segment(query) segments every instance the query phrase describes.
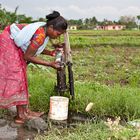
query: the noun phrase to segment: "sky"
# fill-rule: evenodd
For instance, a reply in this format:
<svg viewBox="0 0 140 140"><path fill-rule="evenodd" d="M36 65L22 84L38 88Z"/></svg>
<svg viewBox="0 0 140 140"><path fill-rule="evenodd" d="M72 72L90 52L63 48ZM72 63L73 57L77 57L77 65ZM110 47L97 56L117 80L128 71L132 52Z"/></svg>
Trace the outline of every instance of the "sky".
<svg viewBox="0 0 140 140"><path fill-rule="evenodd" d="M61 15L67 19L81 19L90 18L94 16L100 21L104 19L112 20L116 20L117 21L122 16L135 16L140 15L140 0L0 0L0 4L2 4L2 8L4 8L9 11L15 11L13 10L17 7L15 6L19 6L17 13L18 14L25 14L26 16L30 16L34 18L32 19L37 19L41 17L45 18L45 14L46 15L50 13L54 10L59 11Z"/></svg>

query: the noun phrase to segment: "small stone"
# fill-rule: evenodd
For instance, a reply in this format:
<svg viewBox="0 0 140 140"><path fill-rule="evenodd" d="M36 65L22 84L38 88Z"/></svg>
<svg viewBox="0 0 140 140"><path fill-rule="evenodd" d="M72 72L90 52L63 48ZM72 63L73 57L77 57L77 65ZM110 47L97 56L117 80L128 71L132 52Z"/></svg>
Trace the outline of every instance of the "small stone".
<svg viewBox="0 0 140 140"><path fill-rule="evenodd" d="M93 103L91 101L86 107L85 111L88 112L92 109Z"/></svg>
<svg viewBox="0 0 140 140"><path fill-rule="evenodd" d="M28 128L30 130L34 129L35 131L36 129L39 134L40 132L41 131L45 131L47 129L48 125L42 118L38 117L36 118L30 119L26 121L25 122L24 126Z"/></svg>

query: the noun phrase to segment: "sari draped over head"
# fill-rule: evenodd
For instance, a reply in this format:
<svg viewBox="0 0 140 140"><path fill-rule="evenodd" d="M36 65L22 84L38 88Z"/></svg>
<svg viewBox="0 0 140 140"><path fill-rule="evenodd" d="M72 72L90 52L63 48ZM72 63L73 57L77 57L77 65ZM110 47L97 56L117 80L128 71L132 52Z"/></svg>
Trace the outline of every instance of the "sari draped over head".
<svg viewBox="0 0 140 140"><path fill-rule="evenodd" d="M27 64L23 58L24 53L28 47L30 43L30 41L33 35L38 28L44 25L45 25L45 23L39 22L40 23L36 23L30 24L26 26L21 30L14 24L10 25L12 26L7 26L4 30L0 35L0 107L3 108L8 108L12 106L19 105L27 105L28 103L28 88L26 72L26 68ZM42 47L36 54L36 55L42 52L45 47L47 43L49 38L46 38Z"/></svg>

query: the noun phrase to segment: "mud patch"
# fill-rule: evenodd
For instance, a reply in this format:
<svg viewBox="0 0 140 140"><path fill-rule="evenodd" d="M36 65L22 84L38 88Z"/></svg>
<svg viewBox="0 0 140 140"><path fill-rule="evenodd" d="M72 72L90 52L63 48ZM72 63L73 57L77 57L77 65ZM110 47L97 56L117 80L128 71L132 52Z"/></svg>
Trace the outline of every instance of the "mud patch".
<svg viewBox="0 0 140 140"><path fill-rule="evenodd" d="M88 122L93 123L97 123L101 121L102 120L106 122L108 118L113 122L114 122L116 118L111 116L109 116L99 117L88 114L81 113L79 112L75 112L69 111L68 119L63 121L59 121L53 120L48 119L48 114L44 114L42 118L48 124L47 127L48 127L47 131L51 131L52 129L57 128L62 131L66 129L76 128L79 124L80 123L84 123ZM29 130L23 125L18 125L13 122L13 120L8 120L4 118L3 118L1 119L0 120L0 140L34 140L38 133L36 130ZM37 124L37 128L40 128L40 123L35 123L35 127ZM43 133L39 133L41 135L45 134L42 132ZM124 121L120 120L121 121L122 121L124 125ZM34 129L34 124L33 127Z"/></svg>
<svg viewBox="0 0 140 140"><path fill-rule="evenodd" d="M22 125L18 125L13 122L14 121L9 121L4 119L0 119L0 140L33 140L37 133L38 132L33 131L29 131L25 129Z"/></svg>
<svg viewBox="0 0 140 140"><path fill-rule="evenodd" d="M50 120L49 118L48 123L50 124L48 124L50 128L55 127L59 129L68 128L73 128L77 127L78 124L79 126L79 123L91 122L95 122L98 121L97 117L89 115L90 114L84 114L79 112L75 112L69 111L68 119L63 121Z"/></svg>

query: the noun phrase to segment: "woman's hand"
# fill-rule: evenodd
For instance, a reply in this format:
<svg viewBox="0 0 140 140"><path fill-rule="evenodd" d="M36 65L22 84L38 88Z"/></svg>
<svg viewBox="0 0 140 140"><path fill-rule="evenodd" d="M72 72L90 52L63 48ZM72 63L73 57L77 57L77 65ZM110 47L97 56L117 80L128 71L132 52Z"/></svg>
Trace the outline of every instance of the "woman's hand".
<svg viewBox="0 0 140 140"><path fill-rule="evenodd" d="M60 63L56 62L51 62L50 65L50 67L55 68L53 69L61 70L62 67L61 67Z"/></svg>
<svg viewBox="0 0 140 140"><path fill-rule="evenodd" d="M57 48L54 50L50 51L50 56L56 56L56 55L58 51L63 53L63 48Z"/></svg>

